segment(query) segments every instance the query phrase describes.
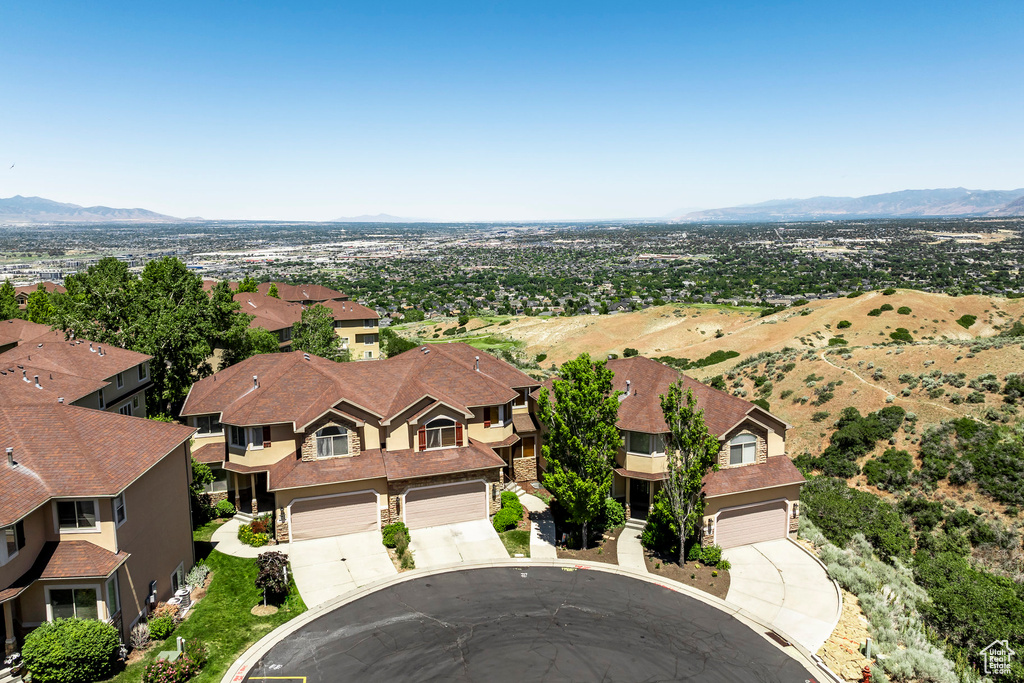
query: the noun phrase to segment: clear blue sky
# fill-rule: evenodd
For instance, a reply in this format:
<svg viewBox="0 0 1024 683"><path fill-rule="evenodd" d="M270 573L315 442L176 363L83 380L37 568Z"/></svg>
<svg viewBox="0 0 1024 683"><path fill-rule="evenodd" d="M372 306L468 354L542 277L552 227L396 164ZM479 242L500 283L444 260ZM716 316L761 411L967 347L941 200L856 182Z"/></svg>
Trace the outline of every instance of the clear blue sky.
<svg viewBox="0 0 1024 683"><path fill-rule="evenodd" d="M0 196L35 195L87 205L138 206L180 216L317 220L368 213L457 220L659 216L681 207L712 207L789 197L863 194L924 187L1015 188L1024 183L1024 1L1002 2L707 2L361 2L50 2L36 0L0 3Z"/></svg>

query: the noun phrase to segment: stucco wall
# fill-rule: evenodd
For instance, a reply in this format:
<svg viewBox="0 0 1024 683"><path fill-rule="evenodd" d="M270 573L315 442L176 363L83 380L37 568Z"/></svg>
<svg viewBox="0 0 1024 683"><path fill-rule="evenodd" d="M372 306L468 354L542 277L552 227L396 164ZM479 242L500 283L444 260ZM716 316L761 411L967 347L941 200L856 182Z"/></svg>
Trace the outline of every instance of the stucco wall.
<svg viewBox="0 0 1024 683"><path fill-rule="evenodd" d="M251 466L267 465L275 463L296 452L298 443L291 424L271 424L271 443L270 447L244 450L238 446L228 445L229 461ZM226 425L225 429L230 430Z"/></svg>
<svg viewBox="0 0 1024 683"><path fill-rule="evenodd" d="M23 574L30 569L45 542L56 538L52 525L46 511L50 506L49 502L23 519L25 546L19 551L18 555L0 568L0 586L8 586Z"/></svg>
<svg viewBox="0 0 1024 683"><path fill-rule="evenodd" d="M801 486L797 484L786 486L738 493L706 499L706 505L704 514L705 518L712 517L723 509L737 506L750 504L783 498L792 501L798 500Z"/></svg>

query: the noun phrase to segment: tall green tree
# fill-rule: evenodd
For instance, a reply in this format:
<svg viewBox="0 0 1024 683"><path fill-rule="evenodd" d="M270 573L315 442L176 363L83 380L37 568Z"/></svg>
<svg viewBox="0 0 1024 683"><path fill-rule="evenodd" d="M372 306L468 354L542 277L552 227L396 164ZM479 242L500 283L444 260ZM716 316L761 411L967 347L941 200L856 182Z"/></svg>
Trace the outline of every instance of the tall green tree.
<svg viewBox="0 0 1024 683"><path fill-rule="evenodd" d="M709 469L717 467L717 457L720 450L719 440L707 429L702 410L697 409L697 402L691 390L684 391L681 382L677 381L670 386L667 394L660 397L662 411L669 430L665 438L667 477L660 492L667 503L679 532L679 549L681 562L685 552L686 542L699 532L705 505L702 482Z"/></svg>
<svg viewBox="0 0 1024 683"><path fill-rule="evenodd" d="M271 283L268 289L267 296L275 298L280 298L278 289L276 283Z"/></svg>
<svg viewBox="0 0 1024 683"><path fill-rule="evenodd" d="M257 285L258 285L257 281L249 275L246 275L239 283L237 292L254 293L258 291Z"/></svg>
<svg viewBox="0 0 1024 683"><path fill-rule="evenodd" d="M53 314L50 298L50 294L41 283L35 291L30 294L27 301L26 310L27 317L30 321L41 324L49 324Z"/></svg>
<svg viewBox="0 0 1024 683"><path fill-rule="evenodd" d="M612 388L613 372L606 367L604 362L593 362L587 353L562 365L559 378L552 385L553 403L546 388L540 390L539 417L549 432L541 452L547 464L547 470L542 476L543 485L556 497L571 522L581 526L582 547L588 547L588 526L599 516L612 484L614 458L621 442L621 436L616 425L619 405L618 394Z"/></svg>
<svg viewBox="0 0 1024 683"><path fill-rule="evenodd" d="M303 309L301 320L293 324L292 348L335 361L342 362L350 360L349 351L342 348L342 342L335 332L333 314L329 308L319 304Z"/></svg>
<svg viewBox="0 0 1024 683"><path fill-rule="evenodd" d="M20 313L15 296L15 290L9 279L5 279L2 285L0 285L0 320L6 320L18 318Z"/></svg>

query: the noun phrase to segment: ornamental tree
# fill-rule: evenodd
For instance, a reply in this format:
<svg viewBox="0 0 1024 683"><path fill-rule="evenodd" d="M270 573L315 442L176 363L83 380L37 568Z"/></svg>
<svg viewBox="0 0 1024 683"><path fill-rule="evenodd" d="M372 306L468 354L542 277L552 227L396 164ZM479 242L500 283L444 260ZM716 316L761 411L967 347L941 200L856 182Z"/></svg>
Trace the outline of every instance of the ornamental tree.
<svg viewBox="0 0 1024 683"><path fill-rule="evenodd" d="M588 546L588 525L599 516L612 484L612 469L621 438L616 424L619 404L618 395L612 388L613 372L605 367L605 362L593 362L587 353L565 363L552 387L553 404L546 388L540 390L539 416L549 432L541 452L547 464L547 470L542 476L543 485L554 495L572 523L581 525L583 549Z"/></svg>
<svg viewBox="0 0 1024 683"><path fill-rule="evenodd" d="M342 342L335 332L333 314L329 308L320 304L316 304L303 310L300 320L293 325L292 348L325 358L339 362L350 360L349 352L341 347Z"/></svg>
<svg viewBox="0 0 1024 683"><path fill-rule="evenodd" d="M19 311L15 295L15 290L9 279L5 279L0 287L0 320L6 320L19 317Z"/></svg>
<svg viewBox="0 0 1024 683"><path fill-rule="evenodd" d="M660 397L662 410L668 429L665 439L667 477L663 485L663 494L679 531L680 563L684 555L687 540L696 535L699 530L705 504L702 488L703 478L710 468L717 469L716 459L720 449L719 440L707 430L702 410L696 410L696 401L691 390L687 389L684 395L681 382L677 381L670 386L667 394Z"/></svg>

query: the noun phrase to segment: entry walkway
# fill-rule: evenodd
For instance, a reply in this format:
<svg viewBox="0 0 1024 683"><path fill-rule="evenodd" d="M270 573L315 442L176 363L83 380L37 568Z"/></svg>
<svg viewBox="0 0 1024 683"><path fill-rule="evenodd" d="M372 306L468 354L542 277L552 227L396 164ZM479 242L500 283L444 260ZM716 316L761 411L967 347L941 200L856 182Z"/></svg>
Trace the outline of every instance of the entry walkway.
<svg viewBox="0 0 1024 683"><path fill-rule="evenodd" d="M816 652L833 631L841 613L841 597L835 584L828 576L823 566L796 543L787 539L781 539L723 550L723 557L731 563L730 588L725 600L738 606L796 639L810 652Z"/></svg>
<svg viewBox="0 0 1024 683"><path fill-rule="evenodd" d="M557 552L555 546L555 525L549 507L539 498L531 494L519 493L519 498L524 507L529 511L532 520L531 525L530 555L532 559L557 559Z"/></svg>
<svg viewBox="0 0 1024 683"><path fill-rule="evenodd" d="M629 519L617 540L617 555L618 565L626 569L643 573L648 571L645 562L643 548L639 539L645 524L645 520Z"/></svg>
<svg viewBox="0 0 1024 683"><path fill-rule="evenodd" d="M219 552L237 557L254 558L260 554L269 550L277 550L278 546L266 546L257 548L243 544L237 537L240 522L236 519L230 519L213 532L211 539L214 549Z"/></svg>

